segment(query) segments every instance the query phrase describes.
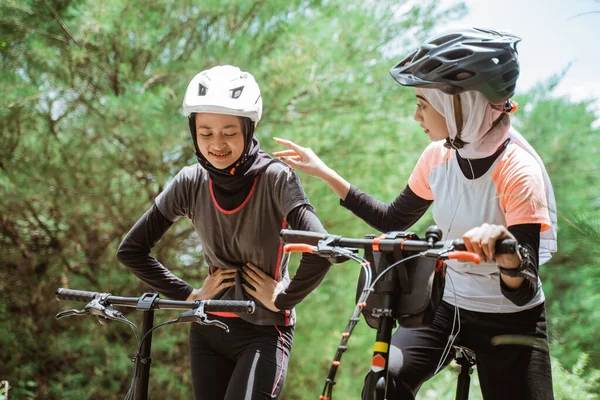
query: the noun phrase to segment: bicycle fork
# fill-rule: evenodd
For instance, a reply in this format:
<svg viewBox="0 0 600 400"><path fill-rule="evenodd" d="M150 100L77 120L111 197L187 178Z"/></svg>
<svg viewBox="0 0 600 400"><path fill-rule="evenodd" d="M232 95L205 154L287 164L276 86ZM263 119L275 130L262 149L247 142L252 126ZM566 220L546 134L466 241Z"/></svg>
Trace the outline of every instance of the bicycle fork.
<svg viewBox="0 0 600 400"><path fill-rule="evenodd" d="M370 370L366 379L364 388L366 397L362 398L377 400L386 400L386 393L388 376L389 354L392 332L396 322L392 316L392 296L386 295L383 302L385 308L372 310L374 315L378 315L381 320L377 330L376 340L374 346Z"/></svg>

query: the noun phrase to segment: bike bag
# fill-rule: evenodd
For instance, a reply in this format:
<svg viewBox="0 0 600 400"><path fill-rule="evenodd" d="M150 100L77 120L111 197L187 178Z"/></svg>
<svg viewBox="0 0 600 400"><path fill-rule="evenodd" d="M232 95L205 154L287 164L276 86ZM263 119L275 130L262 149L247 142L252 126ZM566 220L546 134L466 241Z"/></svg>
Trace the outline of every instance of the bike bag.
<svg viewBox="0 0 600 400"><path fill-rule="evenodd" d="M369 296L362 312L367 323L372 328L377 329L379 324L379 318L373 315L373 310L379 309L390 310L392 316L402 327L411 328L426 326L432 322L443 296L445 284L445 275L446 263L432 258L419 257L400 264L386 273L385 277L376 283L374 290ZM384 254L377 252L372 252L369 261L373 280L388 266L394 262L406 256L406 254ZM357 301L363 289L365 278L365 271L361 268L357 289ZM390 304L384 304L384 293L391 293Z"/></svg>

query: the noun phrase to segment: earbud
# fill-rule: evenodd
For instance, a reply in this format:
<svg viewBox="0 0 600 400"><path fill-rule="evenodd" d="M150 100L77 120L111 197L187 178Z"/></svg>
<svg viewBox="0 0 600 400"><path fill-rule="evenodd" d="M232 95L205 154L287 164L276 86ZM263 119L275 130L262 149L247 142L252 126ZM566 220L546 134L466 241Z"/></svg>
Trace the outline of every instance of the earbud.
<svg viewBox="0 0 600 400"><path fill-rule="evenodd" d="M514 114L517 111L518 107L518 102L514 101L509 99L510 100L507 100L503 107L503 110L508 113L510 114Z"/></svg>

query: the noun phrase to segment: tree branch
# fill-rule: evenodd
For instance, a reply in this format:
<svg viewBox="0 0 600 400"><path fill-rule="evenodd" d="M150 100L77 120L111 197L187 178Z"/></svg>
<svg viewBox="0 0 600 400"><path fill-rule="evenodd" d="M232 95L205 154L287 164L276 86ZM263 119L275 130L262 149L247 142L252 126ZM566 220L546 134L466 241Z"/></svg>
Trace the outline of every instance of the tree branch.
<svg viewBox="0 0 600 400"><path fill-rule="evenodd" d="M27 248L24 243L19 240L17 231L15 233L14 227L9 225L3 221L0 221L0 225L2 226L2 230L4 234L8 236L15 246L20 250L22 255L25 260L30 258L29 252Z"/></svg>
<svg viewBox="0 0 600 400"><path fill-rule="evenodd" d="M44 3L46 7L50 12L53 16L54 18L59 24L67 35L73 42L77 43L73 35L69 29L56 12L49 4L47 0L43 0Z"/></svg>
<svg viewBox="0 0 600 400"><path fill-rule="evenodd" d="M12 22L18 27L33 31L34 32L51 38L59 41L63 43L69 43L69 41L59 36L38 29L33 27L28 26L17 21Z"/></svg>
<svg viewBox="0 0 600 400"><path fill-rule="evenodd" d="M157 73L144 82L140 91L142 93L143 93L149 88L155 84L158 81L167 76L172 74L162 73Z"/></svg>

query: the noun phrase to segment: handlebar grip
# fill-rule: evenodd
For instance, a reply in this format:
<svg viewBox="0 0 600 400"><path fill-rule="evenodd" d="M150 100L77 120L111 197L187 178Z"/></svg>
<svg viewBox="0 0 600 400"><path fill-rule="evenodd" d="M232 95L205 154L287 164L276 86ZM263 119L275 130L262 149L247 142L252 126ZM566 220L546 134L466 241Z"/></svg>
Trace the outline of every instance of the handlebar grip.
<svg viewBox="0 0 600 400"><path fill-rule="evenodd" d="M255 305L254 301L228 300L205 300L204 303L204 310L207 312L229 312L244 313L253 314L255 310Z"/></svg>
<svg viewBox="0 0 600 400"><path fill-rule="evenodd" d="M297 243L293 244L286 244L284 247L284 252L286 253L295 252L310 253L314 253L315 249L315 247L307 244Z"/></svg>
<svg viewBox="0 0 600 400"><path fill-rule="evenodd" d="M495 248L495 252L498 254L514 254L517 252L518 248L518 243L516 240L512 239L504 239L496 243Z"/></svg>
<svg viewBox="0 0 600 400"><path fill-rule="evenodd" d="M480 264L481 260L478 254L468 252L464 251L452 251L448 253L448 259L455 259L461 262L471 262L475 264Z"/></svg>
<svg viewBox="0 0 600 400"><path fill-rule="evenodd" d="M517 252L518 242L513 239L503 239L495 243L495 254L514 254ZM454 250L462 250L462 251L466 250L463 240L457 240L453 241Z"/></svg>
<svg viewBox="0 0 600 400"><path fill-rule="evenodd" d="M308 231L284 229L280 231L280 236L281 240L285 243L304 243L313 245L317 245L319 241L326 238L326 235L321 233Z"/></svg>
<svg viewBox="0 0 600 400"><path fill-rule="evenodd" d="M77 301L88 302L94 299L100 293L96 292L93 292L77 290L61 288L56 290L56 299L60 301L67 300Z"/></svg>

